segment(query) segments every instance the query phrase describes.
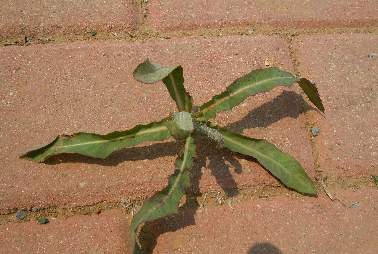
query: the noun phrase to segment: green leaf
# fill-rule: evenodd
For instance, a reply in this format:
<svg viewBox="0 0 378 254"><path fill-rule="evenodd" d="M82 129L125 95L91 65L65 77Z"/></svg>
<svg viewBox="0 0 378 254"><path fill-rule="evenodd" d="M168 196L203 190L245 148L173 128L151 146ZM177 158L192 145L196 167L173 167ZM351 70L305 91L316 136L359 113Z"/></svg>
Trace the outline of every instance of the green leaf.
<svg viewBox="0 0 378 254"><path fill-rule="evenodd" d="M375 178L375 183L378 188L378 176L375 174L371 175Z"/></svg>
<svg viewBox="0 0 378 254"><path fill-rule="evenodd" d="M106 135L102 135L89 133L84 133L80 132L70 136L66 135L61 135L51 142L33 147L22 152L21 155L29 160L41 162L54 155L62 153L76 153L99 158L105 158L114 151L139 144L140 143L148 141L161 141L170 138L170 133L164 123L171 118L167 118L158 123L151 123L147 125L139 125L130 130L119 132L113 132Z"/></svg>
<svg viewBox="0 0 378 254"><path fill-rule="evenodd" d="M219 95L215 96L208 102L202 105L199 112L196 115L198 121L205 121L216 116L214 115L221 111L230 110L239 104L249 96L259 93L267 92L277 86L283 86L290 87L293 83L298 81L299 79L294 77L292 74L282 71L276 67L272 68L255 70L233 82L227 89L227 90Z"/></svg>
<svg viewBox="0 0 378 254"><path fill-rule="evenodd" d="M181 112L177 113L173 113L173 117L174 121L178 124L179 128L184 129L182 130L192 131L194 128L191 114L187 112Z"/></svg>
<svg viewBox="0 0 378 254"><path fill-rule="evenodd" d="M164 67L156 63L150 62L148 58L146 61L138 65L134 71L133 76L135 79L143 83L150 84L156 83L156 82L160 81L169 75L172 71L178 67L179 66L168 67Z"/></svg>
<svg viewBox="0 0 378 254"><path fill-rule="evenodd" d="M297 82L308 97L311 102L321 111L324 112L324 110L325 110L321 100L317 89L315 85L305 78L302 78Z"/></svg>
<svg viewBox="0 0 378 254"><path fill-rule="evenodd" d="M222 135L224 139L224 146L230 150L254 157L262 165L275 176L282 181L285 185L298 191L304 193L316 194L317 192L314 184L302 167L299 162L289 155L282 152L268 141L261 139L255 139L243 136L221 128L217 127L218 130Z"/></svg>
<svg viewBox="0 0 378 254"><path fill-rule="evenodd" d="M168 76L163 79L163 81L169 91L171 96L176 103L177 107L178 107L179 112L186 111L186 105L191 104L186 102L187 98L191 98L189 94L190 93L187 93L184 86L183 69L181 66L179 66L171 72Z"/></svg>
<svg viewBox="0 0 378 254"><path fill-rule="evenodd" d="M191 133L191 131L184 130L180 128L178 124L175 121L171 120L173 121L168 121L164 123L168 129L170 133L175 139L180 140L186 139Z"/></svg>
<svg viewBox="0 0 378 254"><path fill-rule="evenodd" d="M134 78L139 81L145 83L155 83L161 80L166 86L173 100L175 101L179 111L185 111L190 112L192 103L190 95L186 91L183 84L184 83L183 70L181 66L168 67L164 67L156 63L151 62L147 59L146 61L137 66L133 74Z"/></svg>
<svg viewBox="0 0 378 254"><path fill-rule="evenodd" d="M174 138L180 140L185 139L190 135L194 128L192 117L190 113L183 111L185 112L173 113L173 121L169 121L165 122L165 124Z"/></svg>
<svg viewBox="0 0 378 254"><path fill-rule="evenodd" d="M184 100L186 100L185 109L186 112L191 112L193 103L193 98L188 94L190 93L186 93L185 95L186 99Z"/></svg>
<svg viewBox="0 0 378 254"><path fill-rule="evenodd" d="M178 212L178 204L184 193L185 188L190 186L190 179L188 169L193 165L193 157L196 157L195 152L194 135L192 135L187 138L184 146L179 152L179 156L176 160L176 168L174 175L169 178L168 186L161 191L156 193L153 197L145 201L140 211L133 217L130 230L131 234L132 249L132 253L134 253L136 241L136 230L141 223L157 219Z"/></svg>

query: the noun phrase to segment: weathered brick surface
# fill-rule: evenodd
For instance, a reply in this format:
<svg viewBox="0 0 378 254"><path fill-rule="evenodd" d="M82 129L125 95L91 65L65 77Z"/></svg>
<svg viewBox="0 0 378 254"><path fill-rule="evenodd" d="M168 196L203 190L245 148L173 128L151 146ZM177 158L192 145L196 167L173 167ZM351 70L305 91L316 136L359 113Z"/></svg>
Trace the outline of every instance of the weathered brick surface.
<svg viewBox="0 0 378 254"><path fill-rule="evenodd" d="M314 121L311 125L320 127L320 135L314 138L320 157L319 162L322 170L328 175L351 176L368 176L377 172L378 166L377 162L378 156L378 105L377 101L378 85L378 51L378 35L335 35L301 36L294 40L293 44L297 51L298 59L301 63L301 74L315 80L325 104L326 112L324 118L318 114L310 113Z"/></svg>
<svg viewBox="0 0 378 254"><path fill-rule="evenodd" d="M57 34L85 33L94 30L98 32L103 31L111 32L112 31L133 31L141 22L141 11L140 6L129 0L115 1L116 0L106 1L70 1L64 0L40 1L36 0L26 1L5 1L0 4L0 39L11 37L16 37L22 35L30 36L39 35L44 35L46 39Z"/></svg>
<svg viewBox="0 0 378 254"><path fill-rule="evenodd" d="M337 200L333 202L326 196L322 194L317 197L278 197L238 203L234 201L232 204L233 210L226 206L190 211L172 217L168 220L162 220L154 224L155 233L157 240L153 253L262 253L266 254L274 253L376 253L378 246L378 217L377 206L378 192L374 190L361 190L354 192L349 189L336 194L343 204Z"/></svg>
<svg viewBox="0 0 378 254"><path fill-rule="evenodd" d="M159 31L184 30L190 30L202 28L227 27L238 26L246 26L257 29L262 26L265 27L274 27L279 29L284 27L293 28L350 27L362 27L368 25L376 25L378 21L378 3L374 1L356 1L352 2L344 0L340 1L323 0L321 1L303 1L299 0L281 1L268 1L262 0L252 1L238 0L228 1L220 0L216 1L202 0L187 1L171 0L162 1L158 0L152 0L148 2L150 14L149 25Z"/></svg>
<svg viewBox="0 0 378 254"><path fill-rule="evenodd" d="M0 252L4 254L23 253L98 253L130 253L129 221L125 218L124 213L115 210L102 212L98 215L79 215L63 220L49 218L49 223L45 224L40 224L36 221L21 223L16 223L0 226Z"/></svg>

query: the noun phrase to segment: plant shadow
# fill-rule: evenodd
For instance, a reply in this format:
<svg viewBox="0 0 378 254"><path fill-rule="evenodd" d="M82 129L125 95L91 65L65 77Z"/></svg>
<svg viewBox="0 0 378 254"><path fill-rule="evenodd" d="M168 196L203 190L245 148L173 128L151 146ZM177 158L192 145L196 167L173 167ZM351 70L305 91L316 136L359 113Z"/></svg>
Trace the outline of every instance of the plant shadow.
<svg viewBox="0 0 378 254"><path fill-rule="evenodd" d="M96 158L79 154L59 154L49 158L44 162L45 164L52 165L64 163L78 163L97 164L103 166L107 166L114 167L126 161L153 160L157 158L171 156L176 156L177 151L182 144L182 142L178 141L172 141L174 142L157 143L153 143L149 145L125 148L120 150L112 152L106 159Z"/></svg>
<svg viewBox="0 0 378 254"><path fill-rule="evenodd" d="M231 152L227 149L217 147L217 143L202 135L196 135L196 157L193 165L190 170L190 179L191 187L187 188L186 202L179 209L178 213L144 223L138 235L142 250L146 253L151 253L156 245L159 235L169 232L173 232L190 225L195 225L195 215L197 210L200 206L197 201L197 197L201 195L200 186L200 180L202 176L202 168L209 169L212 176L214 176L219 185L229 197L235 196L239 193L237 184L231 173L232 168L236 174L242 173L242 166L238 160L243 159L258 163L253 157L237 153ZM242 134L244 129L248 129L260 127L266 127L284 118L297 118L303 113L309 110L317 110L302 99L300 95L295 92L289 91L284 91L274 99L252 110L244 117L238 121L227 125L226 128L236 133ZM125 161L152 160L161 157L172 156L176 156L178 150L182 145L182 141L173 141L175 142L153 143L149 145L127 148L113 152L110 156L105 159L99 159L77 154L62 154L51 157L44 163L52 165L63 163L81 163L98 164L104 166L116 166Z"/></svg>
<svg viewBox="0 0 378 254"><path fill-rule="evenodd" d="M285 118L291 118L296 119L302 114L310 110L315 110L321 113L319 110L310 105L303 99L301 95L293 91L285 91L285 89L282 93L272 100L248 112L248 114L238 121L227 125L226 128L238 134L242 133L244 129L249 129L261 127L265 128L278 121Z"/></svg>
<svg viewBox="0 0 378 254"><path fill-rule="evenodd" d="M186 201L179 209L178 213L170 215L151 221L145 222L139 233L138 237L143 253L152 253L156 245L159 236L168 232L173 232L191 225L195 225L195 216L198 209L201 206L198 202L198 197L202 195L200 188L200 180L202 176L202 168L210 169L211 175L215 177L216 181L229 197L236 196L238 193L237 184L230 172L231 168L226 162L227 160L237 173L242 173L242 167L237 158L256 161L254 158L237 153L232 153L227 149L219 148L215 142L211 141L206 137L202 135L196 135L195 141L196 143L196 158L194 158L194 163L190 170L190 186L186 191Z"/></svg>
<svg viewBox="0 0 378 254"><path fill-rule="evenodd" d="M209 169L219 185L229 197L235 196L239 193L237 184L230 171L232 167L236 173L240 174L242 171L242 167L238 160L243 159L259 163L253 157L233 152L227 149L219 148L215 142L202 135L196 135L196 152L197 156L194 164L191 168L190 186L186 192L186 203L179 208L179 212L153 221L146 222L141 229L138 237L144 253L152 253L157 243L157 240L160 235L169 232L173 232L191 225L195 225L195 214L200 205L196 199L201 195L200 186L200 179L203 177L202 168ZM318 110L306 102L300 95L295 92L289 91L284 91L273 100L272 100L251 111L239 121L227 125L226 128L236 133L242 133L244 129L260 127L266 127L284 118L297 118L302 114L309 110ZM281 253L279 249L268 243L254 245L247 253ZM273 178L274 176L268 171Z"/></svg>
<svg viewBox="0 0 378 254"><path fill-rule="evenodd" d="M213 141L204 135L198 134L196 136L196 152L197 156L195 159L195 163L191 169L191 179L197 184L192 184L190 188L186 191L189 193L195 194L201 194L200 185L199 183L204 170L205 173L207 168L211 171L206 173L209 173L214 177L217 183L229 197L238 195L237 184L231 173L232 170L238 174L242 173L242 166L238 159L244 159L258 162L252 157L233 152L225 148L221 148Z"/></svg>
<svg viewBox="0 0 378 254"><path fill-rule="evenodd" d="M174 232L181 229L191 225L195 225L195 215L197 210L200 205L198 204L196 196L187 196L186 202L179 208L178 213L159 218L152 221L145 222L143 226L142 226L138 235L138 239L141 246L141 250L146 254L153 253L154 248L157 244L157 240L159 236L168 232Z"/></svg>
<svg viewBox="0 0 378 254"><path fill-rule="evenodd" d="M272 244L267 242L262 242L264 243L258 243L253 246L248 250L247 254L282 254L282 253L277 247Z"/></svg>

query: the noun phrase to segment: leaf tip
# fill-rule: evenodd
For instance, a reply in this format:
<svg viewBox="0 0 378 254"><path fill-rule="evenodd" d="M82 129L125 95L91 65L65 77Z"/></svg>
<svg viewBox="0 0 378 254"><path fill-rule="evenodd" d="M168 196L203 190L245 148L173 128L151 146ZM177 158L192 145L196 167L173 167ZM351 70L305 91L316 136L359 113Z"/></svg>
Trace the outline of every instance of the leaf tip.
<svg viewBox="0 0 378 254"><path fill-rule="evenodd" d="M325 111L325 109L319 94L317 87L312 82L305 78L302 78L297 82L309 99L320 111L324 113Z"/></svg>

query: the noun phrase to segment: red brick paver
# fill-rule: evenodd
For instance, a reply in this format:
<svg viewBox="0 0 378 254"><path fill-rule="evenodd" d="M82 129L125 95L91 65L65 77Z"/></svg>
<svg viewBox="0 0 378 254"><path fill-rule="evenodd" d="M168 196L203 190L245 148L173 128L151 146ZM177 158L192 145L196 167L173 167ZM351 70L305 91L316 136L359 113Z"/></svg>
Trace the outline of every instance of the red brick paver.
<svg viewBox="0 0 378 254"><path fill-rule="evenodd" d="M104 161L77 155L60 155L44 163L35 163L20 159L17 155L25 148L51 140L59 134L70 134L81 131L104 134L163 119L176 109L163 84L143 85L131 78L134 68L147 58L163 65L183 65L185 84L197 107L224 90L235 79L255 69L275 66L315 81L326 108L325 114L321 115L299 95L297 84L289 89L280 89L248 99L230 112L222 113L215 119L216 123L248 136L267 139L297 159L313 179L320 180L320 173L337 180L329 190L334 202L319 188L320 195L311 197L301 195L273 197L247 201L238 195L222 206L180 210L179 214L160 219L145 226L140 233L148 252L161 253L375 253L378 248L377 188L373 182L347 185L348 180L359 182L360 177L370 179L372 174L378 174L377 153L378 128L377 124L378 6L376 1L233 1L159 1L36 1L5 1L0 7L0 40L8 42L22 35L40 38L69 35L70 39L60 44L46 44L0 47L0 223L0 253L129 253L129 218L114 208L99 215L76 215L65 220L50 218L50 224L41 225L34 221L17 223L8 219L21 209L86 206L102 201L121 202L129 198L143 200L164 187L173 171L176 152L180 144L173 140L148 146L142 145L115 152ZM281 185L278 181L264 170L255 160L218 149L202 137L198 137L197 159L191 173L192 185L188 193L210 193L215 190ZM126 40L69 42L77 36L83 39L92 29L104 34L103 38L117 38L117 31L131 36ZM318 127L321 133L313 138L310 127ZM278 36L292 33L291 38ZM146 233L154 238L145 239Z"/></svg>
<svg viewBox="0 0 378 254"><path fill-rule="evenodd" d="M311 113L314 118L318 121L317 125L320 129L320 135L314 139L320 154L320 166L325 173L330 175L337 174L341 176L369 176L377 172L378 146L378 106L376 96L378 92L378 51L378 35L336 35L302 36L293 40L293 45L297 49L298 59L301 63L301 74L315 80L325 103L326 113L324 117Z"/></svg>
<svg viewBox="0 0 378 254"><path fill-rule="evenodd" d="M103 31L112 32L121 31L133 31L141 22L141 10L139 6L130 1L125 0L119 1L97 1L93 0L89 1L62 1L58 0L46 1L31 0L26 2L17 0L15 1L3 1L0 7L0 40L9 37L14 37L22 35L32 36L37 35L42 35L48 39L56 34L63 34L88 33L93 30L98 32Z"/></svg>
<svg viewBox="0 0 378 254"><path fill-rule="evenodd" d="M173 220L159 224L159 232L165 233L158 237L154 253L265 253L371 253L376 253L378 246L378 209L377 205L378 191L374 190L367 191L361 190L355 192L348 190L336 194L345 205L344 207L338 200L333 202L324 194L316 198L308 197L278 197L231 204L234 210L232 210L227 206L205 209L199 209L195 212L194 219L190 211L179 216L173 216Z"/></svg>
<svg viewBox="0 0 378 254"><path fill-rule="evenodd" d="M6 254L21 253L130 253L130 248L128 227L129 229L129 221L125 218L124 213L115 210L102 212L98 215L80 215L64 220L49 218L49 223L45 224L40 224L36 221L6 225L0 225L0 253Z"/></svg>
<svg viewBox="0 0 378 254"><path fill-rule="evenodd" d="M243 26L249 26L255 29L262 27L271 27L280 28L284 27L293 28L316 28L329 27L333 28L348 27L361 27L369 25L376 25L378 21L378 3L374 1L333 1L329 0L315 1L303 1L299 0L281 1L268 1L262 0L252 1L238 0L228 1L220 0L216 1L202 0L187 1L171 0L163 1L155 0L151 0L149 5L150 15L149 24L158 31L181 30L189 30L203 28Z"/></svg>

